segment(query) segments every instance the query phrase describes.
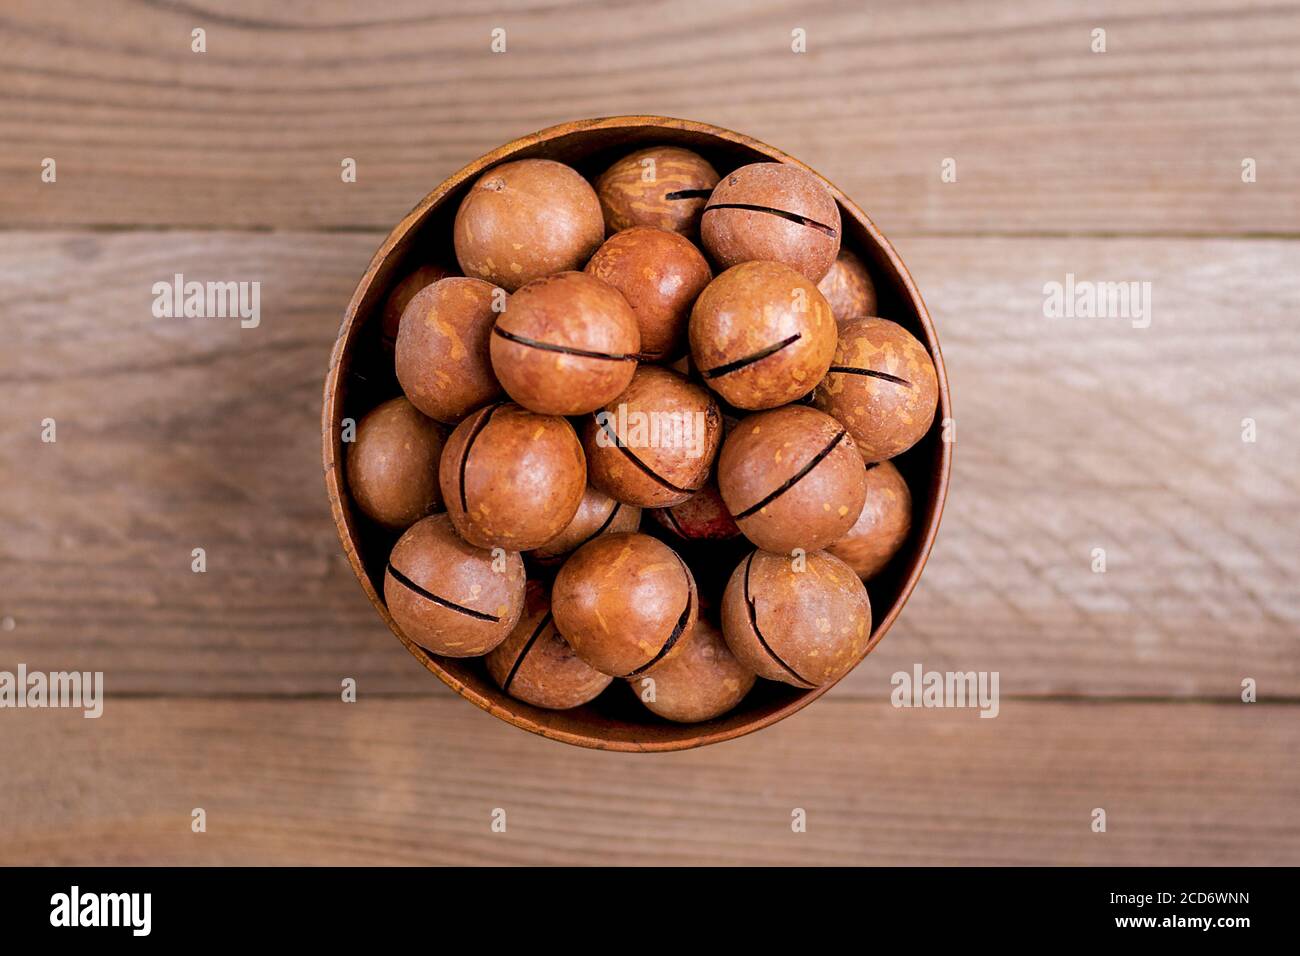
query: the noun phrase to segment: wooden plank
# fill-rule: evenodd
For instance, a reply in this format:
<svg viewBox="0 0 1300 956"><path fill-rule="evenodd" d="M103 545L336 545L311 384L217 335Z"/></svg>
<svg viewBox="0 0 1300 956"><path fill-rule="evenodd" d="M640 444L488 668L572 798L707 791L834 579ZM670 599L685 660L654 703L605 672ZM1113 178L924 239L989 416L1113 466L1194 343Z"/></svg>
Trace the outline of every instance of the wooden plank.
<svg viewBox="0 0 1300 956"><path fill-rule="evenodd" d="M826 700L760 734L697 751L654 757L585 751L532 737L455 700L368 700L352 705L327 701L118 701L110 698L97 722L66 711L5 711L0 753L8 773L0 804L0 864L732 864L1295 864L1300 861L1300 833L1292 814L1300 791L1293 706L1005 702L997 719L980 719L974 711L896 710L885 703ZM1091 832L1094 807L1106 810L1106 833ZM207 832L191 833L191 812L205 810ZM806 833L791 831L793 809L807 814ZM506 833L489 829L496 808L506 812Z"/></svg>
<svg viewBox="0 0 1300 956"><path fill-rule="evenodd" d="M1295 510L1300 447L1287 436L1300 413L1295 305L1300 299L1300 243L1276 241L913 239L900 246L937 318L957 409L956 471L943 528L925 576L893 632L836 693L884 700L896 669L999 670L1004 695L1168 695L1236 699L1243 677L1255 678L1265 699L1300 695L1300 656L1294 652L1300 613L1300 519ZM104 670L116 694L334 694L342 677L356 677L365 693L441 691L379 623L341 557L320 478L318 423L320 387L340 312L379 237L371 235L136 233L0 235L0 388L7 410L0 422L0 619L0 668ZM196 279L261 280L263 322L243 330L235 320L153 319L151 286L179 272ZM1090 281L1152 281L1153 322L1144 330L1123 319L1045 319L1042 286L1069 273ZM1241 419L1257 419L1258 442L1241 442ZM40 442L41 421L57 420L57 443ZM206 549L207 573L190 571L194 547ZM1105 548L1107 571L1093 572L1093 548Z"/></svg>
<svg viewBox="0 0 1300 956"><path fill-rule="evenodd" d="M571 118L649 111L716 122L781 146L844 188L890 233L1054 233L1294 234L1300 217L1300 173L1292 159L1300 145L1299 4L1257 0L1152 0L1137 10L1126 0L1025 4L1015 0L817 4L813 7L767 0L524 3L504 10L499 3L405 0L361 6L341 1L291 5L245 0L206 9L132 1L17 0L0 17L0 224L13 228L115 224L344 229L387 228L449 173L504 141ZM339 165L346 156L358 161L358 182L342 184ZM939 166L947 157L957 160L957 183L942 183ZM41 163L48 156L57 161L57 183L41 183ZM491 30L506 29L507 52L491 53ZM1258 162L1258 182L1242 183L1243 158ZM191 30L206 29L206 53L191 52ZM1107 52L1091 52L1093 29L1107 29ZM794 29L806 30L807 53L791 52Z"/></svg>

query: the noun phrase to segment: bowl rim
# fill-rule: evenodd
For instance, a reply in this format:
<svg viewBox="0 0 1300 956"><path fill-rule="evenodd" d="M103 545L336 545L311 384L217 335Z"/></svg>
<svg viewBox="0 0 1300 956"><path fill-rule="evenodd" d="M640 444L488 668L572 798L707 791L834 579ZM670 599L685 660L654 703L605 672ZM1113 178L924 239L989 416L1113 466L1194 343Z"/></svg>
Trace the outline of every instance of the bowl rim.
<svg viewBox="0 0 1300 956"><path fill-rule="evenodd" d="M651 115L621 115L564 122L515 139L470 162L437 185L393 228L372 257L347 306L332 351L324 384L321 426L325 485L336 529L350 565L370 603L409 652L454 692L501 720L548 739L599 750L626 752L666 752L690 749L744 736L781 721L812 703L837 684L839 680L809 690L778 707L743 724L710 730L703 724L696 736L665 740L610 739L549 726L488 697L447 671L437 659L401 633L371 579L357 550L351 510L347 505L341 432L339 428L345 391L340 386L344 361L359 332L358 314L374 280L391 253L446 197L490 167L513 157L517 152L584 131L647 127L677 130L717 139L763 154L768 160L796 166L817 175L845 212L857 222L892 267L924 333L924 342L933 358L938 381L937 419L943 429L952 416L951 398L943 358L933 321L913 278L891 243L853 200L810 167L781 150L743 134L704 122ZM859 666L892 627L917 585L930 556L941 523L951 475L954 442L940 435L938 468L930 475L930 508L912 565L888 613L876 623L866 649L850 671Z"/></svg>

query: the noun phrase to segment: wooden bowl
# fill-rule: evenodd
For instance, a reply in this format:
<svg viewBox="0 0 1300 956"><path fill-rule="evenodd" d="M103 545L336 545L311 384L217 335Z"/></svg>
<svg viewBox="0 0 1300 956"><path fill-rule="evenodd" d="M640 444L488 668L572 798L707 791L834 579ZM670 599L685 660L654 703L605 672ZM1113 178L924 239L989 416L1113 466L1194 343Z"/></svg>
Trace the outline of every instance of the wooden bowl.
<svg viewBox="0 0 1300 956"><path fill-rule="evenodd" d="M417 265L438 261L454 264L451 240L454 212L473 181L488 167L510 160L538 157L567 162L592 179L621 155L659 143L691 148L706 157L722 175L743 164L769 160L808 168L781 151L743 135L703 123L652 116L625 116L565 123L513 141L472 162L436 187L396 226L378 250L352 296L339 331L325 383L322 422L324 470L332 511L346 555L372 605L413 656L452 689L488 712L523 729L566 743L607 750L641 752L681 750L734 738L770 725L810 704L830 687L803 690L762 680L736 710L701 724L675 724L656 717L643 707L623 680L617 680L593 703L570 711L542 710L507 696L494 684L480 659L450 659L433 656L401 634L384 604L382 581L388 554L397 536L371 523L353 507L346 485L340 425L345 418L359 420L370 408L399 393L391 359L380 342L379 315L390 288ZM867 654L889 630L918 581L937 533L949 481L952 445L942 439L942 422L952 415L945 370L933 324L915 284L894 249L862 210L831 184L827 183L841 207L844 243L867 262L878 288L879 314L903 324L929 348L938 374L939 405L931 432L895 462L909 484L914 500L913 533L886 571L868 584L875 623ZM742 541L726 564L718 560L720 581L706 583L718 589L746 549ZM653 520L644 520L643 529L652 533Z"/></svg>

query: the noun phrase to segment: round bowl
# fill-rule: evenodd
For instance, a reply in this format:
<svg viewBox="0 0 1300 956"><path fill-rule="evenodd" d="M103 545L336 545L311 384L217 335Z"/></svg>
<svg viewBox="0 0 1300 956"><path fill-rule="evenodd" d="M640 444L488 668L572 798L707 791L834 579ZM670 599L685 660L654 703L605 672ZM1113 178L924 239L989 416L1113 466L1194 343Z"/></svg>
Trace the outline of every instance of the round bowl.
<svg viewBox="0 0 1300 956"><path fill-rule="evenodd" d="M653 716L618 679L591 704L568 711L547 711L511 698L498 688L479 659L449 659L430 654L401 634L384 604L382 581L388 555L397 535L370 522L353 505L346 485L342 431L343 419L359 420L369 409L400 392L390 358L380 342L380 312L390 289L407 273L425 262L455 262L451 248L452 220L461 199L481 172L504 161L543 157L567 163L592 179L614 160L634 150L657 144L683 146L702 154L723 175L746 163L769 161L809 168L777 149L743 135L705 123L652 116L623 116L565 123L510 142L465 166L430 192L388 235L360 280L345 313L326 376L322 420L324 470L330 505L345 553L365 593L385 623L418 661L464 698L513 725L557 741L604 750L646 752L680 750L730 739L767 727L810 704L832 685L806 690L761 680L736 709L712 721L680 725ZM913 534L889 566L868 584L875 621L867 653L885 636L918 582L938 531L950 475L952 444L944 440L942 423L953 416L945 370L935 329L914 282L894 249L862 210L831 183L826 184L840 205L844 243L866 262L878 287L878 313L904 325L929 349L938 375L939 402L934 425L924 438L895 461L913 493ZM720 569L723 582L732 565Z"/></svg>

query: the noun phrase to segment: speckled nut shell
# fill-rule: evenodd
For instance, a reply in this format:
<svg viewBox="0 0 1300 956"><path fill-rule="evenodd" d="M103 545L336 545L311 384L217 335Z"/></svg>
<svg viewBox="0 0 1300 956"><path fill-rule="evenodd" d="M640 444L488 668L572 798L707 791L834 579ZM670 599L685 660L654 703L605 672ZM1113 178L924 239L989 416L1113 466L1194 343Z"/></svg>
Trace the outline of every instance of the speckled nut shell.
<svg viewBox="0 0 1300 956"><path fill-rule="evenodd" d="M643 362L671 360L681 356L687 347L687 329L692 305L713 276L702 253L687 239L677 233L645 227L634 227L615 234L602 245L588 263L584 271L618 289L625 297L635 313L640 333L640 351Z"/></svg>
<svg viewBox="0 0 1300 956"><path fill-rule="evenodd" d="M525 573L521 555L510 551L500 561L490 551L472 546L457 536L446 513L427 517L408 528L391 552L384 580L384 594L389 612L405 636L432 653L452 657L474 657L488 652L504 640L518 622L524 603Z"/></svg>
<svg viewBox="0 0 1300 956"><path fill-rule="evenodd" d="M797 548L809 551L821 549L844 535L854 524L863 506L866 489L865 468L852 440L839 422L809 406L793 405L753 415L743 419L724 441L718 463L718 483L722 498L744 535L762 550L786 554Z"/></svg>
<svg viewBox="0 0 1300 956"><path fill-rule="evenodd" d="M583 427L583 444L592 484L618 500L645 507L665 507L685 500L706 483L721 440L722 420L720 409L708 391L669 369L656 366L641 366L624 392L589 418Z"/></svg>
<svg viewBox="0 0 1300 956"><path fill-rule="evenodd" d="M853 437L864 460L870 463L895 457L910 448L931 428L938 400L938 384L934 363L924 345L897 323L874 317L853 321L841 329L831 369L814 394L814 405L839 420Z"/></svg>
<svg viewBox="0 0 1300 956"><path fill-rule="evenodd" d="M597 179L596 189L609 231L614 232L636 226L647 226L693 236L698 233L700 216L708 198L719 179L716 170L698 154L678 147L658 146L637 151L617 161Z"/></svg>
<svg viewBox="0 0 1300 956"><path fill-rule="evenodd" d="M911 528L912 499L909 488L896 467L890 462L886 461L866 466L867 490L865 504L857 521L845 535L826 548L827 552L843 560L865 581L880 572L897 553L907 538Z"/></svg>
<svg viewBox="0 0 1300 956"><path fill-rule="evenodd" d="M399 397L383 403L364 416L357 425L354 441L345 445L348 486L355 504L371 519L388 528L403 529L443 506L438 481L438 468L445 438L443 429L413 407L407 399Z"/></svg>
<svg viewBox="0 0 1300 956"><path fill-rule="evenodd" d="M555 627L547 590L535 580L527 585L524 613L509 636L486 656L485 662L492 679L510 696L535 706L551 709L569 709L587 703L597 697L614 679L596 671L577 656Z"/></svg>
<svg viewBox="0 0 1300 956"><path fill-rule="evenodd" d="M814 284L790 268L776 262L748 262L731 268L713 280L697 300L688 326L692 360L707 384L734 407L752 410L778 407L805 395L815 387L830 366L835 349L836 326L829 306Z"/></svg>
<svg viewBox="0 0 1300 956"><path fill-rule="evenodd" d="M513 294L493 331L490 350L493 368L505 391L520 405L542 414L579 415L599 408L626 388L636 369L640 338L635 314L622 294L604 282L580 272L567 272L534 281Z"/></svg>
<svg viewBox="0 0 1300 956"><path fill-rule="evenodd" d="M400 325L401 316L412 298L422 289L452 274L449 269L436 265L426 265L418 268L401 279L391 290L381 311L381 333L384 349L391 354L395 347Z"/></svg>
<svg viewBox="0 0 1300 956"><path fill-rule="evenodd" d="M527 159L506 163L488 170L479 177L459 206L453 225L454 250L464 274L486 280L511 292L536 278L581 267L604 239L604 223L597 195L587 181L571 167L546 159Z"/></svg>
<svg viewBox="0 0 1300 956"><path fill-rule="evenodd" d="M535 414L512 404L502 403L479 410L460 423L448 439L440 462L440 484L444 501L458 534L479 547L522 551L538 547L560 534L576 513L586 486L586 466L579 440L567 419Z"/></svg>
<svg viewBox="0 0 1300 956"><path fill-rule="evenodd" d="M588 485L575 515L559 534L531 552L532 556L544 565L554 562L601 534L638 531L641 518L641 507L621 502Z"/></svg>
<svg viewBox="0 0 1300 956"><path fill-rule="evenodd" d="M676 652L682 635L688 633L697 620L698 606L694 579L684 562L666 544L644 534L620 533L599 536L576 551L558 572L552 589L552 608L557 627L579 656L602 673L626 677L637 676L669 658Z"/></svg>
<svg viewBox="0 0 1300 956"><path fill-rule="evenodd" d="M755 259L783 262L815 283L823 278L834 262L840 246L841 222L838 206L832 194L815 174L795 166L778 163L756 163L736 169L720 181L706 204L701 221L701 238L710 255L724 268Z"/></svg>
<svg viewBox="0 0 1300 956"><path fill-rule="evenodd" d="M682 639L680 651L642 676L630 680L629 684L650 711L668 720L687 723L708 720L730 711L744 698L757 679L754 672L739 662L727 645L718 626L701 617L690 633Z"/></svg>
<svg viewBox="0 0 1300 956"><path fill-rule="evenodd" d="M409 400L426 415L448 424L457 424L467 413L496 399L502 392L492 368L489 353L490 334L498 315L493 306L506 297L496 287L478 279L450 277L419 290L408 305L398 335L395 359L396 376Z"/></svg>
<svg viewBox="0 0 1300 956"><path fill-rule="evenodd" d="M818 284L818 288L823 294L831 308L837 324L841 326L854 319L876 315L877 297L874 283L862 260L850 250L841 248L834 264Z"/></svg>
<svg viewBox="0 0 1300 956"><path fill-rule="evenodd" d="M727 510L715 483L711 481L685 501L669 507L655 510L651 513L657 522L683 540L729 540L739 536L740 530Z"/></svg>
<svg viewBox="0 0 1300 956"><path fill-rule="evenodd" d="M760 676L805 688L820 686L838 680L854 666L867 650L872 628L870 600L861 579L842 561L824 552L809 552L802 560L756 551L743 560L733 573L724 592L721 614L725 640L739 661Z"/></svg>

